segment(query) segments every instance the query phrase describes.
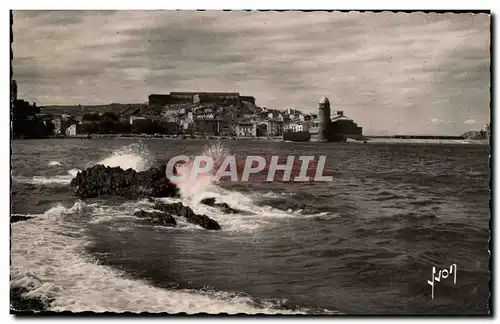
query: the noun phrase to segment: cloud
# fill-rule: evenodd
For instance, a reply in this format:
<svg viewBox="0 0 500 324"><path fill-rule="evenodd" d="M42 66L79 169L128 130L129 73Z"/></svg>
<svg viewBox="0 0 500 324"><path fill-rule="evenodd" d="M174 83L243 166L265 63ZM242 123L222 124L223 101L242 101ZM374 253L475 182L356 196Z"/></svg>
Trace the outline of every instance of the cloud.
<svg viewBox="0 0 500 324"><path fill-rule="evenodd" d="M145 102L149 93L167 93L171 91L234 91L255 96L259 105L275 108L294 108L309 112L316 111L318 99L327 94L334 109L342 110L362 126L366 132L456 134L464 131L463 121L471 116L487 121L489 113L490 17L484 14L364 13L277 12L89 11L54 12L46 11L14 11L14 77L18 80L20 96L40 104L134 102ZM429 115L451 122L438 126L429 119Z"/></svg>
<svg viewBox="0 0 500 324"><path fill-rule="evenodd" d="M464 123L465 124L477 124L478 122L474 119L467 119L469 120L465 120Z"/></svg>

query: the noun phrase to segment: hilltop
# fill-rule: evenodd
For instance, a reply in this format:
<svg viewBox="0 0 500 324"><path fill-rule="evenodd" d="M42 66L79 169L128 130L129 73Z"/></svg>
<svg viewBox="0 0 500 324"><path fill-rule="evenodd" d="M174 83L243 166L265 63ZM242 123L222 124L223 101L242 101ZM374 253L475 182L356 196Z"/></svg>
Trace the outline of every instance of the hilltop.
<svg viewBox="0 0 500 324"><path fill-rule="evenodd" d="M137 116L158 117L164 115L166 111L179 110L183 108L191 110L202 110L209 108L223 107L229 109L230 105L225 105L213 102L211 103L189 103L167 104L161 107L153 106L146 103L125 104L117 103L113 103L105 105L58 105L40 106L40 113L48 115L60 115L65 114L77 118L82 117L86 114L96 114L113 113L120 117L128 118L133 115ZM237 106L231 108L236 108L239 114L253 114L262 112L263 108L257 106L251 102L243 101Z"/></svg>
<svg viewBox="0 0 500 324"><path fill-rule="evenodd" d="M109 113L111 112L121 116L129 116L135 114L137 114L141 111L147 108L147 103L133 104L128 104L113 103L105 105L60 105L40 106L40 112L44 114L55 115L60 115L65 114L70 115L74 117L81 117L86 114L99 113Z"/></svg>

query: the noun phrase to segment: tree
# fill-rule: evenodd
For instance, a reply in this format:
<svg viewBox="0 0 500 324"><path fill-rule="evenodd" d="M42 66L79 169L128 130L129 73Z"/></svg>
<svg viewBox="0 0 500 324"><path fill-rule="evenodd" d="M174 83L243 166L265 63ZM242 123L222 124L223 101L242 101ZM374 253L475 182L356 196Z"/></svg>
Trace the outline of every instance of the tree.
<svg viewBox="0 0 500 324"><path fill-rule="evenodd" d="M96 113L87 113L83 115L82 120L87 121L99 121L99 115Z"/></svg>
<svg viewBox="0 0 500 324"><path fill-rule="evenodd" d="M118 115L112 112L106 112L102 114L101 119L110 120L110 121L117 122L119 119Z"/></svg>

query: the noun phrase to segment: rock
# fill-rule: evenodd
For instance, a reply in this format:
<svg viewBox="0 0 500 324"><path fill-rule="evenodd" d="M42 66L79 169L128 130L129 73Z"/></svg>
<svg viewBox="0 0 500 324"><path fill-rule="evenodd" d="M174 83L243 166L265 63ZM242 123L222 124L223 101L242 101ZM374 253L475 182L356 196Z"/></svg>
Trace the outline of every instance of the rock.
<svg viewBox="0 0 500 324"><path fill-rule="evenodd" d="M153 224L165 226L168 226L175 227L177 224L174 217L168 213L164 212L148 212L141 210L134 213L134 216L147 219L149 221Z"/></svg>
<svg viewBox="0 0 500 324"><path fill-rule="evenodd" d="M25 315L32 314L36 314L43 311L48 311L50 304L54 301L52 298L42 297L29 297L25 295L29 292L26 288L20 287L16 287L10 286L10 309L14 314L21 313Z"/></svg>
<svg viewBox="0 0 500 324"><path fill-rule="evenodd" d="M213 206L220 208L224 213L228 213L232 214L240 212L239 211L230 207L227 203L217 203Z"/></svg>
<svg viewBox="0 0 500 324"><path fill-rule="evenodd" d="M304 204L300 204L298 205L292 209L296 211L300 210L303 211L306 209L306 205Z"/></svg>
<svg viewBox="0 0 500 324"><path fill-rule="evenodd" d="M10 223L15 223L21 221L26 221L35 217L28 216L16 215L12 215L14 216L10 216Z"/></svg>
<svg viewBox="0 0 500 324"><path fill-rule="evenodd" d="M201 200L200 203L210 206L213 206L214 205L216 200L214 199L216 198L205 198Z"/></svg>
<svg viewBox="0 0 500 324"><path fill-rule="evenodd" d="M112 195L135 199L148 197L178 197L178 188L166 178L164 165L158 168L154 168L141 172L137 172L131 168L124 170L119 167L106 167L102 165L97 165L80 172L72 180L70 184L74 189L75 195L81 198L93 198L102 195Z"/></svg>
<svg viewBox="0 0 500 324"><path fill-rule="evenodd" d="M230 207L227 203L216 203L215 200L216 202L215 198L205 198L201 200L200 203L210 206L214 207L218 207L222 212L227 213L238 213L239 211Z"/></svg>
<svg viewBox="0 0 500 324"><path fill-rule="evenodd" d="M193 210L188 206L184 206L181 202L169 204L159 203L154 206L154 209L160 210L167 213L180 216L186 218L187 221L193 224L195 224L209 230L220 230L220 225L214 220L205 215L195 214Z"/></svg>

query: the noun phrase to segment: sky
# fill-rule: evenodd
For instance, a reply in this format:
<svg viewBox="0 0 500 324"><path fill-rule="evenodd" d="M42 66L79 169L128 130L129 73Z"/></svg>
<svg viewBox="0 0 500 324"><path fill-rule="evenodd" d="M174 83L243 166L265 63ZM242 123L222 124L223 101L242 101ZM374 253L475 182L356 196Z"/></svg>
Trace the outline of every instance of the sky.
<svg viewBox="0 0 500 324"><path fill-rule="evenodd" d="M318 103L323 96L329 97L332 110L341 110L361 126L365 135L405 134L442 135L459 135L465 131L482 129L490 119L490 16L485 14L425 13L296 12L148 11L14 11L13 19L13 73L18 85L18 97L42 105L129 103L147 102L148 94L176 91L225 91L254 96L259 106L276 109L294 108L307 112L317 112Z"/></svg>

